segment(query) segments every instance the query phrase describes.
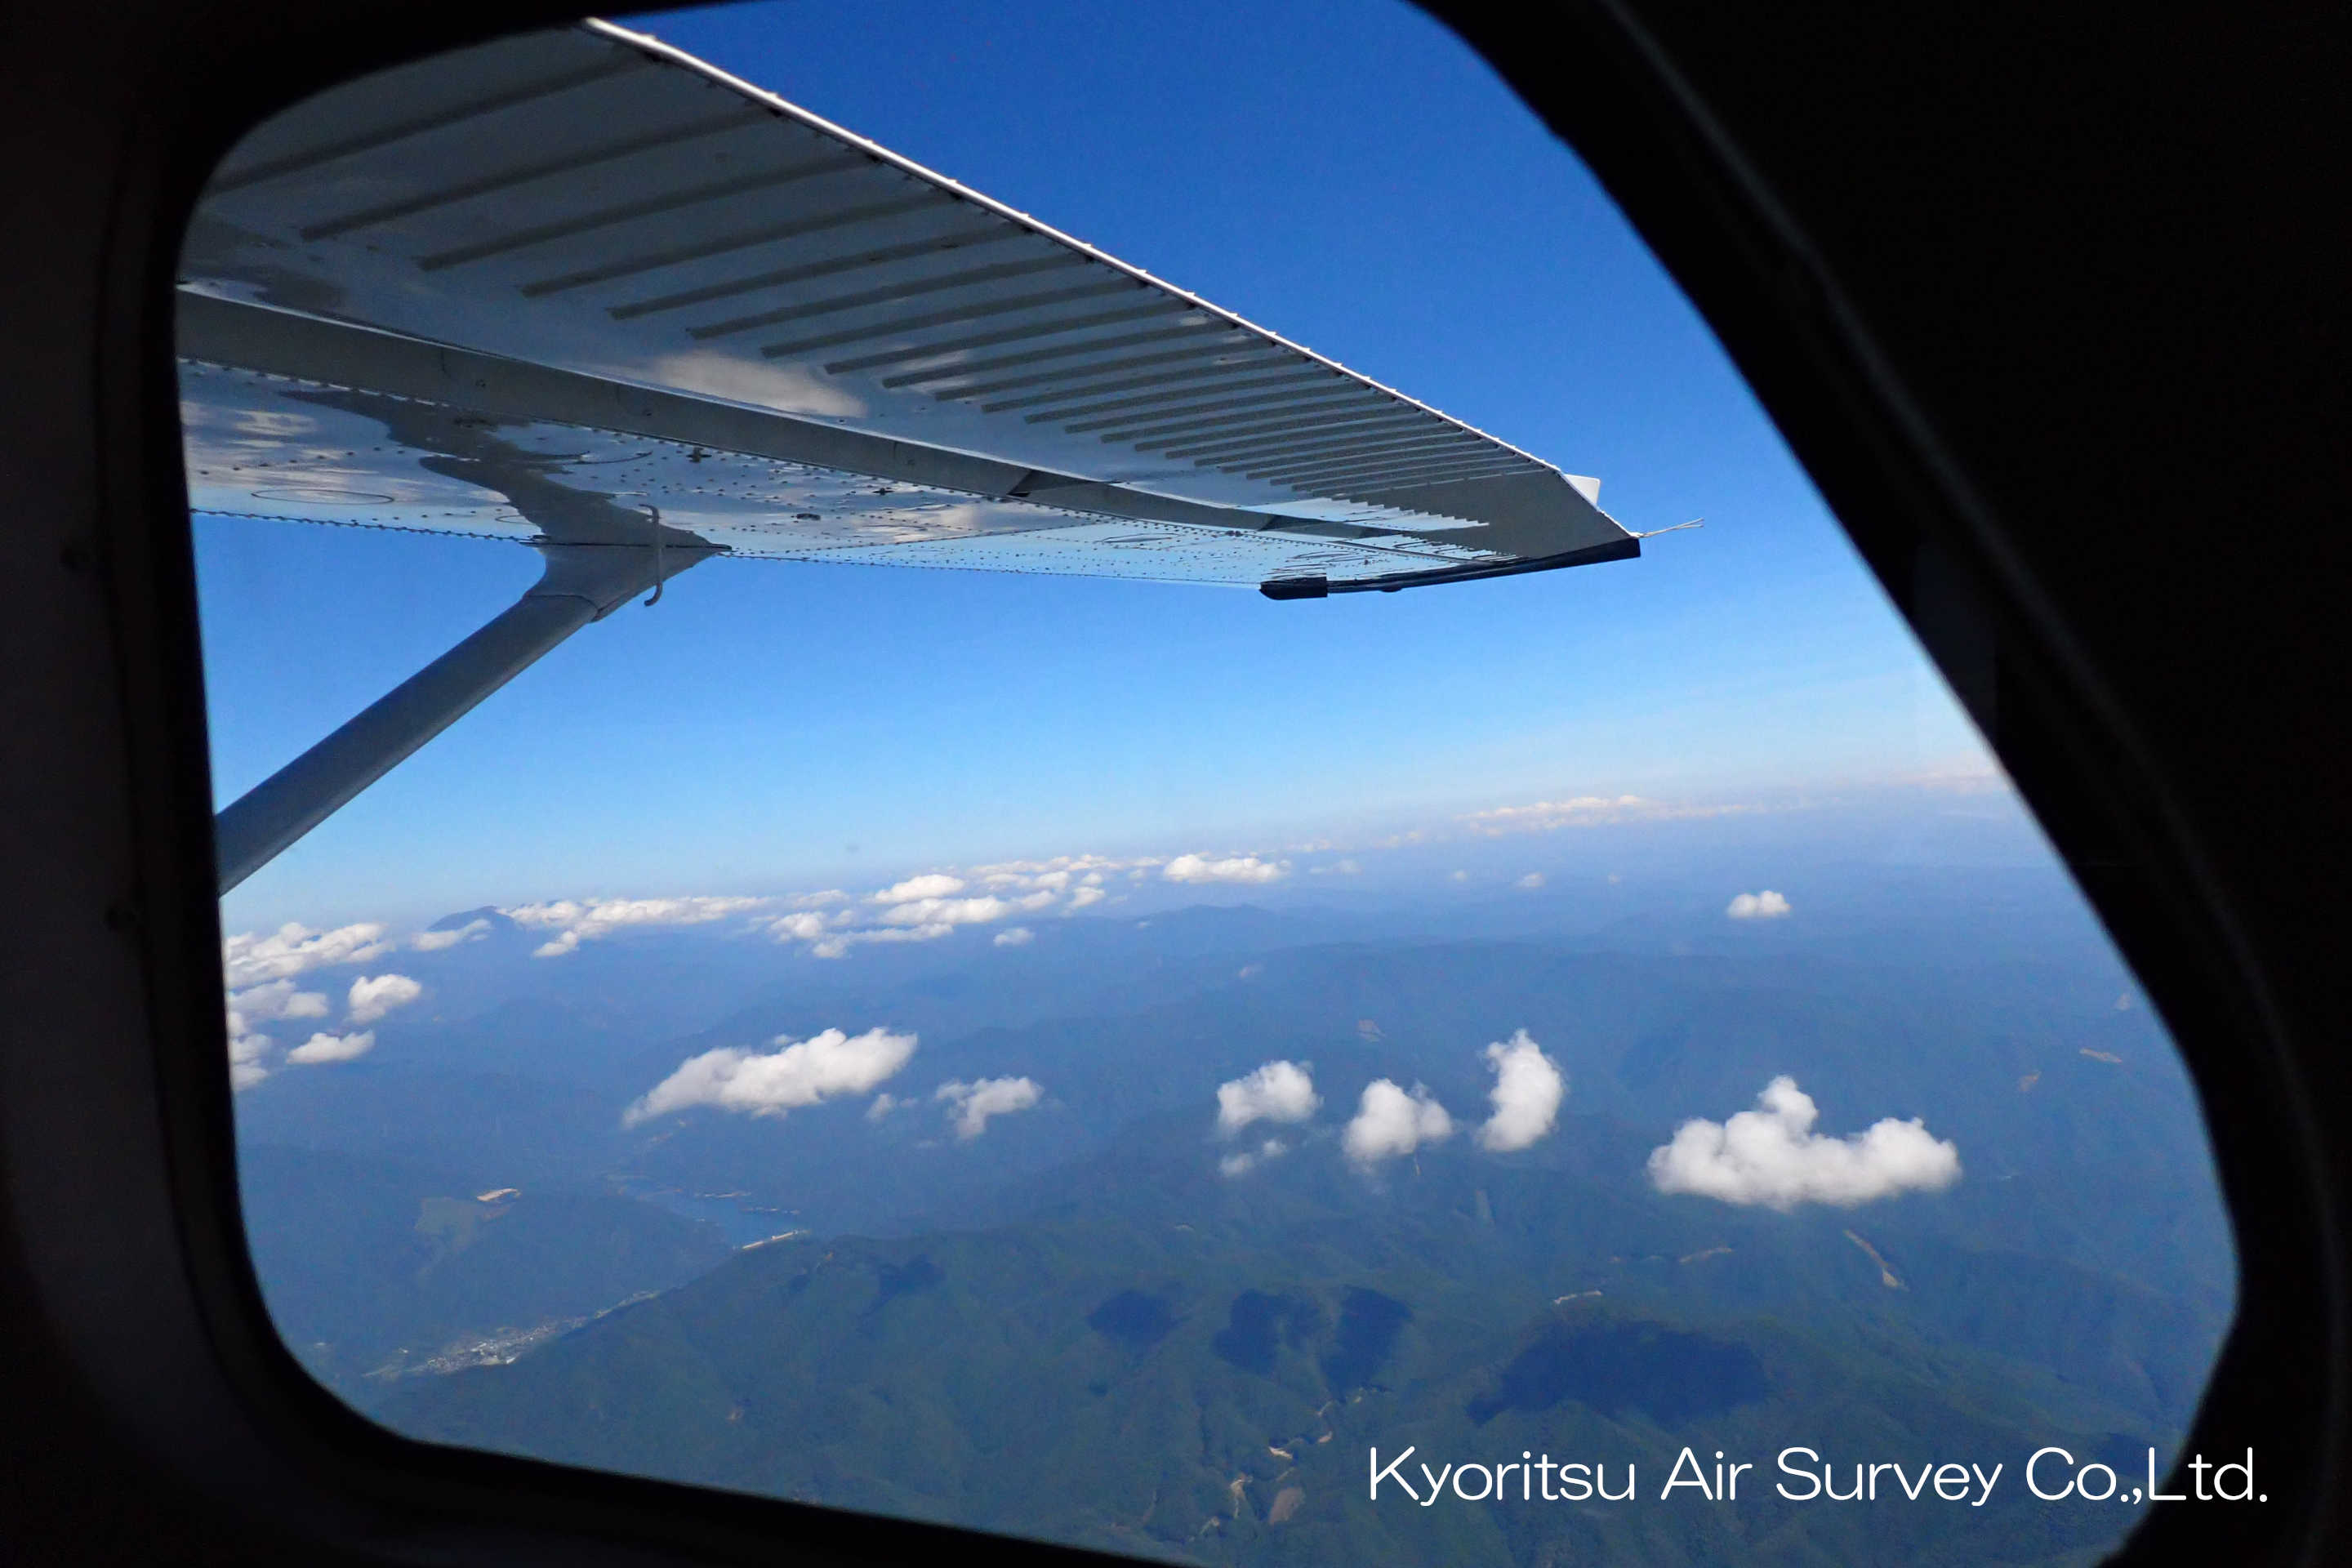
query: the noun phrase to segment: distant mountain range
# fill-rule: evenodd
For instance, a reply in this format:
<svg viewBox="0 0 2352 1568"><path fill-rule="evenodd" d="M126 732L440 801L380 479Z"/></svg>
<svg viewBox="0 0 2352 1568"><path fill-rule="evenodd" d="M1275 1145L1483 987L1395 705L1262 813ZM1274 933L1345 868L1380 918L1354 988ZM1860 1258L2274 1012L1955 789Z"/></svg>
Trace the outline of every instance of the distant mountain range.
<svg viewBox="0 0 2352 1568"><path fill-rule="evenodd" d="M267 1297L290 1345L331 1387L397 1429L436 1439L1186 1561L1223 1563L2090 1562L2131 1517L2027 1498L2016 1468L2046 1442L2141 1473L2184 1429L2230 1315L2235 1266L2193 1099L2169 1044L2102 943L2013 873L1912 870L1883 878L1872 928L1725 932L1687 914L1635 911L1571 935L1469 908L1444 923L1392 909L1207 908L1052 921L1017 948L974 932L830 963L705 931L612 939L550 964L512 928L403 963L429 990L358 1062L281 1073L238 1098L248 1226ZM1947 1191L1785 1213L1654 1191L1644 1163L1682 1121L1742 1111L1776 1074L1797 1079L1834 1135L1915 1115L1958 1147L1964 1174ZM622 1110L700 1052L886 1026L920 1042L884 1090L757 1118L699 1107L624 1127ZM2011 1466L1986 1506L1789 1504L1764 1489L1719 1505L1655 1499L1682 1447L1762 1461L1797 1443L1834 1462L1947 1458ZM1412 1446L1440 1461L1517 1459L1520 1450L1638 1466L1645 1501L1430 1505L1367 1499L1365 1460ZM1486 1153L1467 1136L1495 1080L1481 1049L1525 1027L1567 1074L1558 1129L1522 1152ZM1250 1170L1221 1173L1216 1087L1277 1058L1309 1065L1322 1109ZM1342 1156L1337 1133L1374 1079L1425 1084L1465 1131L1367 1173ZM1040 1086L1039 1104L957 1138L934 1088L1017 1076Z"/></svg>

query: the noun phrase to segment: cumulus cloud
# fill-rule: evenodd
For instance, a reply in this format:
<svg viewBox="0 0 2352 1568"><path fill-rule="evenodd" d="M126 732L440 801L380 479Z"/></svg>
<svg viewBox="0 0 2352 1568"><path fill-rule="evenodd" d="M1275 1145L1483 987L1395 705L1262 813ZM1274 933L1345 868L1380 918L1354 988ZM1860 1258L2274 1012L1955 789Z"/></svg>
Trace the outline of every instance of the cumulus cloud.
<svg viewBox="0 0 2352 1568"><path fill-rule="evenodd" d="M1494 1153L1524 1150L1551 1132L1567 1090L1566 1079L1559 1067L1522 1027L1507 1041L1489 1044L1483 1052L1497 1078L1489 1096L1495 1109L1493 1114L1476 1131L1478 1146Z"/></svg>
<svg viewBox="0 0 2352 1568"><path fill-rule="evenodd" d="M1009 947L1025 945L1034 941L1034 932L1026 927L1014 927L996 934L992 940L993 946Z"/></svg>
<svg viewBox="0 0 2352 1568"><path fill-rule="evenodd" d="M361 922L328 931L316 931L290 921L270 934L245 933L227 937L223 943L224 976L229 989L240 990L267 982L291 978L320 967L364 961L392 951L383 938L386 928L379 922Z"/></svg>
<svg viewBox="0 0 2352 1568"><path fill-rule="evenodd" d="M1289 871L1287 861L1268 862L1251 855L1213 859L1198 854L1184 854L1171 859L1160 868L1163 879L1184 884L1230 883L1264 884L1281 879Z"/></svg>
<svg viewBox="0 0 2352 1568"><path fill-rule="evenodd" d="M691 1058L625 1112L623 1125L633 1126L656 1117L701 1105L760 1116L776 1116L838 1096L866 1093L901 1069L915 1051L919 1037L876 1027L854 1037L835 1027L801 1042L781 1035L770 1043L779 1048L764 1053L742 1047L721 1047Z"/></svg>
<svg viewBox="0 0 2352 1568"><path fill-rule="evenodd" d="M961 927L991 924L1054 910L1068 914L1106 900L1105 874L1160 867L1159 859L1127 860L1085 855L928 871L856 897L838 889L773 896L698 896L657 899L559 900L520 905L499 911L520 923L549 933L533 956L555 960L621 928L696 926L745 915L746 928L786 943L807 943L814 957L839 960L866 943L934 941ZM454 944L465 932L416 937L413 943L426 952ZM1255 861L1216 862L1214 867L1241 877ZM1260 866L1258 876L1281 876L1286 868ZM1014 936L1002 945L1017 945L1024 939Z"/></svg>
<svg viewBox="0 0 2352 1568"><path fill-rule="evenodd" d="M779 942L796 940L814 942L822 940L827 933L835 919L814 911L799 911L780 916L767 922L767 928Z"/></svg>
<svg viewBox="0 0 2352 1568"><path fill-rule="evenodd" d="M410 939L410 944L415 951L427 952L441 951L486 936L490 929L489 921L485 918L478 918L461 926L446 930L430 930L417 933Z"/></svg>
<svg viewBox="0 0 2352 1568"><path fill-rule="evenodd" d="M1321 1106L1307 1067L1286 1060L1267 1062L1244 1077L1224 1082L1217 1089L1218 1111L1217 1127L1220 1134L1230 1138L1257 1121L1296 1124L1309 1120Z"/></svg>
<svg viewBox="0 0 2352 1568"><path fill-rule="evenodd" d="M963 879L945 873L930 873L911 878L868 896L868 901L877 904L897 904L913 900L943 899L963 891L968 885Z"/></svg>
<svg viewBox="0 0 2352 1568"><path fill-rule="evenodd" d="M1521 889L1533 890L1541 889L1546 883L1546 877L1541 872L1531 872L1517 879L1515 886Z"/></svg>
<svg viewBox="0 0 2352 1568"><path fill-rule="evenodd" d="M227 1052L232 1090L247 1089L262 1081L270 1075L263 1060L273 1043L268 1037L238 1033L232 1023Z"/></svg>
<svg viewBox="0 0 2352 1568"><path fill-rule="evenodd" d="M668 898L565 900L515 907L501 911L520 924L576 930L591 940L628 926L664 927L707 923L765 906L771 900L751 896L688 896Z"/></svg>
<svg viewBox="0 0 2352 1568"><path fill-rule="evenodd" d="M1731 900L1725 911L1727 917L1736 920L1772 919L1785 917L1792 911L1788 900L1780 893L1768 889L1754 893L1740 893Z"/></svg>
<svg viewBox="0 0 2352 1568"><path fill-rule="evenodd" d="M232 1014L244 1024L266 1023L284 1019L325 1017L330 1011L330 999L324 993L299 991L291 979L282 979L232 993L228 999Z"/></svg>
<svg viewBox="0 0 2352 1568"><path fill-rule="evenodd" d="M976 883L996 892L1010 889L1049 889L1062 891L1078 883L1099 884L1107 873L1130 871L1160 864L1158 859L1121 859L1089 854L1056 857L1047 860L1013 860L972 868L964 874Z"/></svg>
<svg viewBox="0 0 2352 1568"><path fill-rule="evenodd" d="M520 923L549 933L533 955L553 960L623 928L690 926L746 916L746 929L765 933L780 942L805 942L817 958L839 959L864 943L932 941L963 926L983 925L1055 910L1067 914L1106 900L1105 874L1129 871L1137 876L1162 864L1159 859L1126 860L1083 855L928 871L856 897L838 889L774 896L696 896L656 899L557 900L520 905L499 911ZM1282 876L1287 868L1244 859L1200 863L1229 879L1263 880ZM423 952L451 946L478 929L470 924L464 931L426 933L411 941Z"/></svg>
<svg viewBox="0 0 2352 1568"><path fill-rule="evenodd" d="M992 895L967 898L925 897L900 902L884 910L880 917L886 924L899 926L949 926L992 923L1014 912L1015 905Z"/></svg>
<svg viewBox="0 0 2352 1568"><path fill-rule="evenodd" d="M338 1036L324 1032L314 1033L305 1044L289 1052L286 1058L287 1063L296 1065L320 1065L352 1060L370 1051L375 1043L373 1032L362 1031Z"/></svg>
<svg viewBox="0 0 2352 1568"><path fill-rule="evenodd" d="M1360 863L1352 858L1343 858L1334 862L1311 868L1309 875L1334 875L1351 876L1360 874L1361 870Z"/></svg>
<svg viewBox="0 0 2352 1568"><path fill-rule="evenodd" d="M1411 1154L1422 1144L1440 1142L1453 1133L1452 1119L1423 1085L1416 1083L1410 1094L1389 1079L1375 1079L1362 1090L1358 1111L1343 1131L1342 1145L1350 1159L1366 1167L1381 1160Z"/></svg>
<svg viewBox="0 0 2352 1568"><path fill-rule="evenodd" d="M1660 1192L1695 1194L1741 1205L1763 1205L1785 1211L1805 1202L1851 1206L1906 1191L1941 1190L1958 1180L1962 1173L1955 1143L1930 1136L1920 1120L1883 1119L1864 1132L1843 1140L1812 1132L1818 1108L1790 1076L1775 1077L1759 1098L1759 1110L1738 1112L1724 1123L1695 1119L1680 1125L1672 1142L1654 1150L1647 1163L1652 1181Z"/></svg>
<svg viewBox="0 0 2352 1568"><path fill-rule="evenodd" d="M956 871L932 871L911 877L853 900L836 891L793 900L798 910L760 922L779 942L807 942L814 957L841 960L860 944L935 941L961 927L991 924L1050 910L1060 902L1066 914L1104 900L1103 872L1134 864L1080 855L1046 861L1012 861ZM996 945L1018 946L1034 935L1026 931L1000 934ZM818 908L846 902L863 903L870 911L861 916L841 908L821 915ZM861 920L876 923L860 929Z"/></svg>
<svg viewBox="0 0 2352 1568"><path fill-rule="evenodd" d="M1026 1110L1037 1105L1043 1094L1039 1084L1025 1077L1007 1077L966 1082L955 1081L941 1084L935 1092L935 1100L948 1103L958 1139L969 1141L982 1135L990 1119Z"/></svg>
<svg viewBox="0 0 2352 1568"><path fill-rule="evenodd" d="M1256 1149L1231 1153L1220 1159L1219 1167L1221 1173L1229 1178L1243 1174L1257 1165L1282 1156L1288 1152L1288 1146L1279 1139L1269 1138L1263 1141Z"/></svg>
<svg viewBox="0 0 2352 1568"><path fill-rule="evenodd" d="M348 1023L363 1024L374 1022L399 1007L411 1004L423 994L423 986L415 979L396 973L387 973L374 977L362 976L352 983L348 994Z"/></svg>
<svg viewBox="0 0 2352 1568"><path fill-rule="evenodd" d="M226 1017L232 1089L248 1089L268 1078L268 1058L276 1047L273 1037L260 1032L259 1026L282 1020L324 1018L331 1009L329 996L321 992L299 990L292 978L279 978L228 994L226 1000Z"/></svg>
<svg viewBox="0 0 2352 1568"><path fill-rule="evenodd" d="M558 957L575 951L583 940L598 940L620 929L637 927L659 928L704 924L772 906L774 900L747 896L689 896L670 898L564 900L521 905L500 911L521 925L556 931L558 934L535 951L534 957Z"/></svg>

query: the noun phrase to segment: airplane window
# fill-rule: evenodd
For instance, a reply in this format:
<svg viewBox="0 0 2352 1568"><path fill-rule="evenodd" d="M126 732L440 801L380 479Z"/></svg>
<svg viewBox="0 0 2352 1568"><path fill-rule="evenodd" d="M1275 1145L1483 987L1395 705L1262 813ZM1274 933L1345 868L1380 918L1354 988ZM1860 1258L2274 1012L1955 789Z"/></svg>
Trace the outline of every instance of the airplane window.
<svg viewBox="0 0 2352 1568"><path fill-rule="evenodd" d="M218 167L184 243L178 343L221 853L226 1048L251 1256L278 1333L324 1387L413 1438L1184 1563L2090 1562L2153 1513L2232 1315L2237 1263L2196 1100L2172 1042L1994 760L1702 323L1582 168L1460 41L1399 0L1091 5L881 2L714 8L511 37L334 88L258 127ZM2200 1455L2199 1494L2260 1496L2258 1454Z"/></svg>

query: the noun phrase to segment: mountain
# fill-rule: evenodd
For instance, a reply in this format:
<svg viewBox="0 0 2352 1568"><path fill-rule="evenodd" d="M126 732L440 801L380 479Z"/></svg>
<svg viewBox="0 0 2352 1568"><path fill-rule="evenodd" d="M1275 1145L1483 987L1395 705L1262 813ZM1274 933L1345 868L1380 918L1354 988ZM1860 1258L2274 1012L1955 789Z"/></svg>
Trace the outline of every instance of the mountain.
<svg viewBox="0 0 2352 1568"><path fill-rule="evenodd" d="M371 1405L403 1376L508 1355L615 1304L681 1284L723 1261L730 1251L717 1231L639 1201L594 1194L492 1189L413 1166L250 1144L240 1152L240 1180L248 1243L268 1307L282 1337L306 1368L349 1401Z"/></svg>
<svg viewBox="0 0 2352 1568"><path fill-rule="evenodd" d="M2132 1321L2129 1287L2086 1277L2021 1293L1972 1345L1955 1335L2000 1288L1986 1265L1895 1244L1882 1255L1916 1275L1891 1290L1874 1263L1830 1226L1719 1228L1717 1215L1554 1173L1495 1194L1469 1157L1426 1160L1375 1192L1351 1175L1330 1184L1300 1155L1277 1186L1184 1179L1162 1162L1070 1173L1082 1217L883 1241L801 1238L754 1248L685 1288L616 1312L515 1363L410 1385L381 1408L382 1420L426 1438L853 1508L943 1520L1187 1563L1818 1562L2041 1562L2095 1552L2114 1537L2105 1512L2056 1513L2023 1494L2018 1467L2045 1442L2139 1463L2174 1430L2134 1373L2135 1336L2164 1331L2163 1313L2066 1351L2075 1379L2003 1351L2065 1332L2073 1316ZM1830 1463L1961 1459L2007 1467L1988 1508L1791 1505L1751 1481L1738 1505L1657 1498L1682 1446L1756 1461L1809 1443ZM1612 1491L1634 1468L1636 1501L1418 1505L1366 1497L1367 1457L1412 1447L1436 1463L1516 1460L1523 1451L1609 1466ZM1634 1233L1690 1253L1612 1254ZM1956 1301L1973 1266L1986 1286Z"/></svg>
<svg viewBox="0 0 2352 1568"><path fill-rule="evenodd" d="M331 1068L283 1070L238 1099L257 1266L287 1337L336 1389L394 1428L445 1441L1192 1561L1255 1563L1875 1561L2089 1563L2137 1515L2027 1498L2019 1467L2046 1443L2137 1475L2185 1429L2231 1312L2235 1263L2194 1096L2169 1041L2095 930L2022 873L1846 869L1840 920L1745 929L1696 901L1605 910L1576 929L1537 900L1403 910L1364 898L1271 910L1232 904L1039 922L1026 944L997 948L985 928L830 961L726 931L617 936L551 962L519 928L415 956L425 1001L383 1022L373 1053ZM1813 1098L1830 1138L1909 1118L1958 1149L1961 1176L1948 1189L1783 1211L1655 1190L1649 1155L1693 1117L1723 1122L1783 1074ZM904 1067L865 1089L746 1114L704 1104L628 1121L623 1112L691 1058L879 1027L919 1037ZM1954 1460L2007 1467L1984 1505L1790 1503L1766 1487L1732 1503L1656 1496L1682 1447L1760 1464L1794 1444L1835 1465ZM1515 1462L1520 1450L1639 1468L1643 1501L1372 1503L1360 1465L1411 1445L1437 1462ZM1471 1138L1496 1081L1485 1048L1523 1028L1566 1076L1566 1100L1549 1137L1501 1154ZM1374 1079L1427 1086L1456 1135L1367 1170L1342 1153L1340 1131ZM1217 1087L1276 1059L1309 1069L1320 1104L1263 1147L1216 1136ZM1037 1100L961 1135L940 1086L1018 1078Z"/></svg>

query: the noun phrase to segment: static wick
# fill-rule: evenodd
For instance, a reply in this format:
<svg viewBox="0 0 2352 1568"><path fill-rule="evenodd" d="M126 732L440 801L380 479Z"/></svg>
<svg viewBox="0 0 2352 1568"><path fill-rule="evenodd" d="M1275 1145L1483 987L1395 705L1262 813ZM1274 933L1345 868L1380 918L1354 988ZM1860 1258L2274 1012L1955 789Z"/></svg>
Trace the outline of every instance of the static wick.
<svg viewBox="0 0 2352 1568"><path fill-rule="evenodd" d="M1696 518L1683 523L1658 530L1638 532L1633 536L1638 539L1646 539L1687 529L1703 526L1705 518Z"/></svg>
<svg viewBox="0 0 2352 1568"><path fill-rule="evenodd" d="M663 531L658 507L648 505L646 509L651 517L653 527L653 545L655 574L656 580L653 593L642 605L650 608L660 601L666 585L663 552Z"/></svg>

